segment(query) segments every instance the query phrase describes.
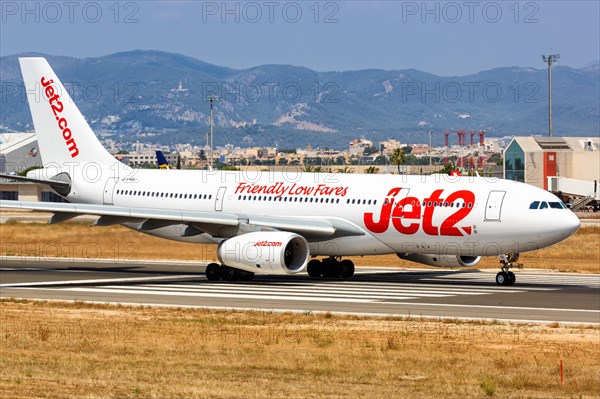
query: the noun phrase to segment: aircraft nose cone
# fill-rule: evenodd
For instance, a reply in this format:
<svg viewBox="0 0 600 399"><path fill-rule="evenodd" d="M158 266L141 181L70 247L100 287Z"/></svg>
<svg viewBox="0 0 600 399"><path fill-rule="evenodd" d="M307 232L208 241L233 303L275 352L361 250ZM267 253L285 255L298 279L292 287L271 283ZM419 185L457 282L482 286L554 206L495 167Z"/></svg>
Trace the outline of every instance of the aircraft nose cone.
<svg viewBox="0 0 600 399"><path fill-rule="evenodd" d="M581 224L580 220L579 219L575 213L569 211L569 216L564 218L561 223L564 229L565 233L567 233L567 237L570 236L576 232L579 228Z"/></svg>

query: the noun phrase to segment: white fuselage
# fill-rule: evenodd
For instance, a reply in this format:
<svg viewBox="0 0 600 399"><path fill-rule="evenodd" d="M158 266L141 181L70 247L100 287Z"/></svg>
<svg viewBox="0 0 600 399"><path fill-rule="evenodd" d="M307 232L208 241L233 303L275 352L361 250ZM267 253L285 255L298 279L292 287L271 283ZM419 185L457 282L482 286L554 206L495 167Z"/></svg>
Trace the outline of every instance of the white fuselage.
<svg viewBox="0 0 600 399"><path fill-rule="evenodd" d="M216 171L148 170L131 169L120 164L110 169L104 169L92 179L80 173L74 174L72 191L67 198L74 202L104 204L127 207L216 212L240 215L260 215L313 219L341 220L363 231L365 235L340 237L320 241L310 241L311 255L343 256L406 253L477 256L490 256L505 253L518 253L540 249L565 239L579 227L579 221L553 194L522 183L492 178L438 175L424 176L323 173L300 172L292 168L283 172L257 171ZM193 237L181 237L182 225L153 230L146 233L182 241L219 243L220 239L203 234ZM530 209L530 205L536 201L562 205L541 209Z"/></svg>

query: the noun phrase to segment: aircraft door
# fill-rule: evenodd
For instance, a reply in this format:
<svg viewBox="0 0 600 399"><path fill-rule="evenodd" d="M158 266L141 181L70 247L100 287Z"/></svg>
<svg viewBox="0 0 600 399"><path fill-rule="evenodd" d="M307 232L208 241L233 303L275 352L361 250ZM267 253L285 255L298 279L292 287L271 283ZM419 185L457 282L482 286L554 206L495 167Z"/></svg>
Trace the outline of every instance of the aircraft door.
<svg viewBox="0 0 600 399"><path fill-rule="evenodd" d="M215 211L222 211L223 201L225 196L226 188L228 187L220 187L217 193L215 201Z"/></svg>
<svg viewBox="0 0 600 399"><path fill-rule="evenodd" d="M116 178L109 178L106 183L104 188L103 197L103 204L108 205L113 205L114 203L113 198L114 194L114 190L118 179Z"/></svg>
<svg viewBox="0 0 600 399"><path fill-rule="evenodd" d="M506 193L505 191L490 191L487 201L486 205L485 214L485 221L500 221L502 204Z"/></svg>

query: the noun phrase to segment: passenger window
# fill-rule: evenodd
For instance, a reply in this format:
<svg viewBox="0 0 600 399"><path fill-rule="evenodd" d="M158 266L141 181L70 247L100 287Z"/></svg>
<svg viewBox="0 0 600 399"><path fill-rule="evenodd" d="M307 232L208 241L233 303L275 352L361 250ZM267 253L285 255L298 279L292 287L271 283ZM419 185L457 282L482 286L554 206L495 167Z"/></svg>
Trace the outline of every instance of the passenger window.
<svg viewBox="0 0 600 399"><path fill-rule="evenodd" d="M531 203L529 209L538 209L540 202L541 201L535 201Z"/></svg>
<svg viewBox="0 0 600 399"><path fill-rule="evenodd" d="M545 202L541 202L541 204L539 208L540 209L546 209L548 208L548 204L544 201Z"/></svg>

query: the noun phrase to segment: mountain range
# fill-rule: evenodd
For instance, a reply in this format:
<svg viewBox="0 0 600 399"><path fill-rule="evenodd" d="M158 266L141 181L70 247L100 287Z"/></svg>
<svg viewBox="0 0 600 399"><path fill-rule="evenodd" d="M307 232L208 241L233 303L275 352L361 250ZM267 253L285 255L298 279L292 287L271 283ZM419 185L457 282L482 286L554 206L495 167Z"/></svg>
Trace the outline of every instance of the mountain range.
<svg viewBox="0 0 600 399"><path fill-rule="evenodd" d="M369 70L320 72L301 67L285 65L266 65L240 70L210 64L182 55L156 51L132 51L92 58L76 58L37 54L23 54L0 57L0 131L25 131L33 129L18 63L18 56L45 56L96 132L119 141L149 141L164 144L187 142L198 144L205 142L210 115L209 97L214 96L215 144L274 146L292 148L309 144L315 147L347 148L349 140L362 136L375 141L392 138L405 142L427 142L430 128L434 133L434 143L441 143L443 130L484 130L492 136L547 134L548 107L547 72L546 68L502 67L465 76L443 77L413 69L397 70ZM597 136L600 131L600 64L595 62L579 69L557 65L553 66L553 128L555 136Z"/></svg>

